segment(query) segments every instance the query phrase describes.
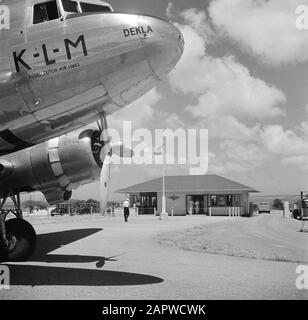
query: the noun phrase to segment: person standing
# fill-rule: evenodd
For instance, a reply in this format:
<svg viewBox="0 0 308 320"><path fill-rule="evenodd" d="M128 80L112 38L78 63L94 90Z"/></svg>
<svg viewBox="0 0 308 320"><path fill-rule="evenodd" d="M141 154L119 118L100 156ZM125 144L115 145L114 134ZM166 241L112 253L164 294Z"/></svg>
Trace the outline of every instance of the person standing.
<svg viewBox="0 0 308 320"><path fill-rule="evenodd" d="M125 222L128 222L129 211L129 207L130 203L128 197L123 203L124 212L124 216Z"/></svg>

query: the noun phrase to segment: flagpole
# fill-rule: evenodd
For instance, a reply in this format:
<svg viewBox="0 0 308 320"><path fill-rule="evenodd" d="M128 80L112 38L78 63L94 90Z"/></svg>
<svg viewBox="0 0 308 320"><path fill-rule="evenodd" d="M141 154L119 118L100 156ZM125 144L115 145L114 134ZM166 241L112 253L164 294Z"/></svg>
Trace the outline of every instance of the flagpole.
<svg viewBox="0 0 308 320"><path fill-rule="evenodd" d="M160 213L159 214L159 220L162 220L164 214L165 216L166 212L166 204L165 187L165 146L163 142L162 149L161 153L163 158L162 171L162 209ZM155 155L161 154L158 152L154 152Z"/></svg>
<svg viewBox="0 0 308 320"><path fill-rule="evenodd" d="M163 158L162 175L163 190L162 195L162 210L160 214L159 219L161 220L163 216L166 212L166 205L165 188L165 164L164 151L163 154Z"/></svg>

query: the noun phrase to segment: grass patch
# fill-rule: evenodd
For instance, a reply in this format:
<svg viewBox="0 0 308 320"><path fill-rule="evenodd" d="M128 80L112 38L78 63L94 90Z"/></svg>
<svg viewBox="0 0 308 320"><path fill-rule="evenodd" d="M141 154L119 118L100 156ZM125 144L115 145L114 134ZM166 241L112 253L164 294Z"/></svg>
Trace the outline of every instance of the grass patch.
<svg viewBox="0 0 308 320"><path fill-rule="evenodd" d="M283 248L278 249L267 246L263 243L254 242L254 239L247 241L247 228L249 223L245 218L245 221L230 221L220 222L209 225L198 226L196 227L184 230L160 234L155 239L159 244L190 251L231 256L245 258L250 258L284 262L303 263L305 259L302 259L291 253L289 251L285 252Z"/></svg>

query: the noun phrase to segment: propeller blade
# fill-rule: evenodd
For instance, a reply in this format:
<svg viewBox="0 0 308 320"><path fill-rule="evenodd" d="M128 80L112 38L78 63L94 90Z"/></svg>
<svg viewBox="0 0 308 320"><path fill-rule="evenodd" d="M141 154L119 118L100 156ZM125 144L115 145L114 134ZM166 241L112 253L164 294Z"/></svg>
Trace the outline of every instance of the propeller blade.
<svg viewBox="0 0 308 320"><path fill-rule="evenodd" d="M99 129L101 133L100 137L100 141L104 143L103 144L110 142L108 131L108 126L107 121L105 116L101 116L99 125Z"/></svg>
<svg viewBox="0 0 308 320"><path fill-rule="evenodd" d="M109 189L110 183L110 175L111 155L111 150L109 150L109 151L105 156L103 161L103 165L100 176L100 209L102 214L105 214L108 200Z"/></svg>
<svg viewBox="0 0 308 320"><path fill-rule="evenodd" d="M108 126L105 114L100 114L100 123L98 122L100 132L100 141L102 145L101 153L100 153L103 164L100 175L100 209L102 214L105 214L107 207L109 191L110 181L110 171L112 152L112 147L110 142L111 140L108 133Z"/></svg>

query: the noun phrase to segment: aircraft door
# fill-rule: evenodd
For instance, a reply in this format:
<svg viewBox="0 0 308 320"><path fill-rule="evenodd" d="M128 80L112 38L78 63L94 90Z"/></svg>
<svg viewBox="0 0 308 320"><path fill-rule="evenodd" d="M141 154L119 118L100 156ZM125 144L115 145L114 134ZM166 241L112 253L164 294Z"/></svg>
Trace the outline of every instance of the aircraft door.
<svg viewBox="0 0 308 320"><path fill-rule="evenodd" d="M21 81L19 85L18 90L22 96L26 105L33 111L40 109L53 102L45 95L50 92L50 84L49 77L41 76L49 72L51 75L55 65L62 60L65 55L63 48L63 42L65 31L64 24L61 13L61 9L59 0L34 0L25 10L25 23L26 27L25 34L25 43L20 46L15 46L14 51L14 62L16 70L19 74L31 79L39 81Z"/></svg>

